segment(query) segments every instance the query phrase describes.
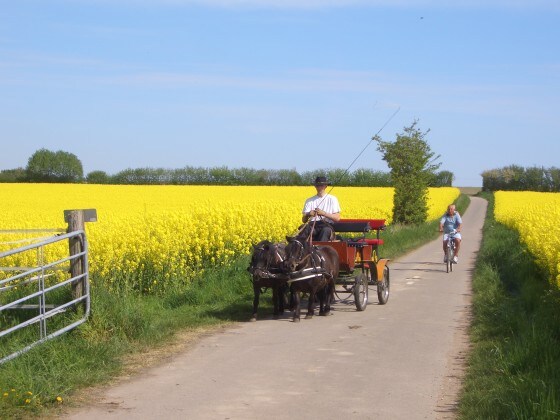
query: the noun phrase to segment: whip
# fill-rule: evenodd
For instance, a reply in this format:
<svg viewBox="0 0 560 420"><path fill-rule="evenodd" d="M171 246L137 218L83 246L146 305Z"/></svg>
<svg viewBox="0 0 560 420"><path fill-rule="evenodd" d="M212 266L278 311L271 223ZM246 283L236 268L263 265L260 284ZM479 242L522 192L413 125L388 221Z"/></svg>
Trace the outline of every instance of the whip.
<svg viewBox="0 0 560 420"><path fill-rule="evenodd" d="M370 145L374 140L380 133L396 115L400 110L400 105L397 110L390 116L376 133L371 139L363 148L346 169L343 173L332 185L330 189L325 196L321 200L318 205L319 206L326 197L326 196L330 194L334 188L348 173L350 169L354 164ZM301 234L301 233L310 221L309 220L303 224L297 235ZM315 219L310 233L309 241L311 238L311 236L314 229Z"/></svg>
<svg viewBox="0 0 560 420"><path fill-rule="evenodd" d="M374 140L395 116L400 110L400 105L399 108L389 117L378 131L364 147L361 151L351 163L341 176L334 182L331 188L328 193L329 195L332 190L348 173L350 169L354 164L370 145Z"/></svg>

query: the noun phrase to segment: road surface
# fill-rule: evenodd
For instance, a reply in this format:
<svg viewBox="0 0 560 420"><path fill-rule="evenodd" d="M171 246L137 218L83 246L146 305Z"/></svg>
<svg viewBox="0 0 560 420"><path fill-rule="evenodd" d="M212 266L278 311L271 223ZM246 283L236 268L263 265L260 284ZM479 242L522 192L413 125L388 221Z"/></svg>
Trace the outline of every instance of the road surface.
<svg viewBox="0 0 560 420"><path fill-rule="evenodd" d="M472 196L470 205L463 217L463 243L459 262L452 273L446 274L440 238L395 261L390 263L391 287L387 305L378 305L374 286L370 290L370 302L364 312L357 312L353 304L336 303L333 315L294 323L288 317L277 320L265 317L255 323L246 322L202 338L186 350L101 392L93 393L93 400L85 406L66 413L66 419L225 419L238 420L261 419L440 419L453 418L468 342L466 331L469 321L472 272L480 243L487 202Z"/></svg>

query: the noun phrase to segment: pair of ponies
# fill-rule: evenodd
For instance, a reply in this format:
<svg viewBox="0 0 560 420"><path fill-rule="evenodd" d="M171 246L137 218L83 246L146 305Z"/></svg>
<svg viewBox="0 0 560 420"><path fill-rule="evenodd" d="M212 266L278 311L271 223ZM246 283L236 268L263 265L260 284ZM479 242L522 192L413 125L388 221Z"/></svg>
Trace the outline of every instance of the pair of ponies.
<svg viewBox="0 0 560 420"><path fill-rule="evenodd" d="M308 309L305 319L313 318L315 310L315 301L318 300L320 305L319 315L329 315L331 302L334 300L335 282L339 272L339 258L337 252L330 246L315 246L300 237L287 237L287 244L281 243L275 243L265 240L254 246L248 271L251 273L254 293L252 321L256 321L260 297L264 289L268 288L272 289L273 311L274 318L278 318L288 308L293 311L293 322L299 322L301 313L300 305L302 292L308 294Z"/></svg>

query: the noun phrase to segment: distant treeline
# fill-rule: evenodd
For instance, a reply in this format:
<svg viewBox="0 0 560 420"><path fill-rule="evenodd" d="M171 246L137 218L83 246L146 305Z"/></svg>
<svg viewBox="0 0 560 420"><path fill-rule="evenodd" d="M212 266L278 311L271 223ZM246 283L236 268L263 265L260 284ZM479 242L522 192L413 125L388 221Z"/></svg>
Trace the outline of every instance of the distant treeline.
<svg viewBox="0 0 560 420"><path fill-rule="evenodd" d="M218 167L213 168L195 167L187 167L179 169L146 168L126 169L111 177L111 183L120 184L128 184L185 185L220 185L287 186L310 185L317 175L325 175L330 181L339 185L366 186L391 186L390 174L379 171L361 169L345 174L343 169L332 169L312 171L300 173L295 170L282 169L278 170L262 169Z"/></svg>
<svg viewBox="0 0 560 420"><path fill-rule="evenodd" d="M304 172L300 173L293 169L282 169L278 170L262 169L218 167L210 168L189 166L179 169L149 168L126 169L114 175L110 175L103 171L93 171L87 174L84 178L73 181L94 184L160 185L232 185L299 186L310 185L317 175L325 175L331 182L341 186L364 186L387 187L392 186L390 173L368 169L359 169L346 173L344 169L323 169ZM0 171L0 182L57 182L56 180L34 179L29 172L22 168ZM434 174L431 186L438 187L452 186L454 175L448 171L442 171Z"/></svg>
<svg viewBox="0 0 560 420"><path fill-rule="evenodd" d="M560 168L531 167L527 168L515 165L511 165L498 169L487 170L482 173L483 181L483 191L496 191L500 190L519 191L560 192Z"/></svg>

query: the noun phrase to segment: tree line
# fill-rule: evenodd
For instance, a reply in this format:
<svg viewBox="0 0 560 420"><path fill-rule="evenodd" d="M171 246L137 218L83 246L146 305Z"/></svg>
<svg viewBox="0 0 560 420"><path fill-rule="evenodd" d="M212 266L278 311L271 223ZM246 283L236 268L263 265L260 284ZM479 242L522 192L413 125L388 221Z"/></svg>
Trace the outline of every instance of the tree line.
<svg viewBox="0 0 560 420"><path fill-rule="evenodd" d="M76 155L63 151L54 152L46 149L40 149L30 157L26 168L19 168L0 171L0 182L74 183L142 185L230 185L297 186L310 185L317 175L323 175L339 186L365 186L386 187L393 186L394 182L391 173L363 168L352 171L337 168L319 169L300 173L294 169L264 169L217 167L212 168L187 166L179 169L153 168L129 168L112 175L100 170L93 171L84 176L82 163ZM429 185L434 187L451 186L454 178L453 172L445 171L429 173Z"/></svg>
<svg viewBox="0 0 560 420"><path fill-rule="evenodd" d="M405 224L420 224L426 221L428 211L428 187L440 187L451 186L455 175L448 171L436 172L442 164L436 161L441 157L432 152L425 138L429 131L422 132L417 126L417 120L398 134L395 142L384 141L378 134L372 138L390 169L388 173L367 169L358 169L352 172L338 168L317 170L300 173L295 170L257 170L248 168L232 169L227 167L209 168L186 167L181 169L145 168L127 169L111 176L103 171L93 171L84 178L82 164L76 155L62 151L53 152L46 149L37 150L29 159L27 167L0 172L0 181L7 182L82 182L100 184L171 185L272 185L287 186L310 185L317 175L326 176L334 185L345 186L394 187L393 222Z"/></svg>
<svg viewBox="0 0 560 420"><path fill-rule="evenodd" d="M496 191L500 190L515 191L559 192L560 192L560 168L552 167L551 168L537 167L536 166L527 168L516 165L512 165L501 168L489 170L482 172L483 182L483 191Z"/></svg>

